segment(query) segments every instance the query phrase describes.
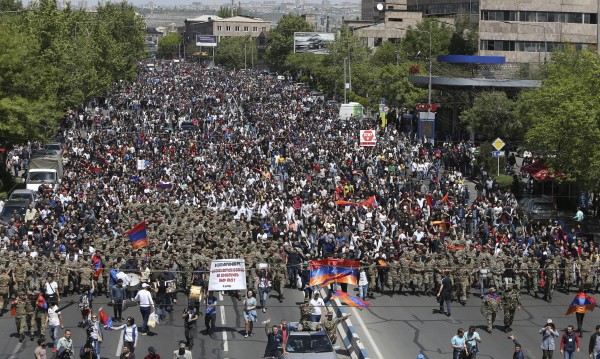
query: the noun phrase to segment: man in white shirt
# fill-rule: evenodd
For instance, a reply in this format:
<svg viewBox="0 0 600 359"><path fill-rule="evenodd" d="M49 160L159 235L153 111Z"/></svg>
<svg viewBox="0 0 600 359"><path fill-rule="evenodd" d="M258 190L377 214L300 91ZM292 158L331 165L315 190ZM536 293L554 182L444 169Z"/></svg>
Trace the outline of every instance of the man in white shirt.
<svg viewBox="0 0 600 359"><path fill-rule="evenodd" d="M58 327L63 328L62 316L58 306L56 303L52 303L48 309L46 320L47 325L49 326L50 332L50 337L54 344L53 347L53 352L55 353L57 352L58 334Z"/></svg>
<svg viewBox="0 0 600 359"><path fill-rule="evenodd" d="M322 311L325 307L325 304L319 293L315 293L314 297L310 300L309 304L313 309L313 310L311 314L311 321L314 322L319 323L321 319Z"/></svg>
<svg viewBox="0 0 600 359"><path fill-rule="evenodd" d="M139 302L140 311L142 315L143 321L141 332L142 335L147 335L149 331L148 325L148 321L150 314L154 312L154 302L152 298L151 293L147 290L148 286L147 282L142 284L142 289L138 291L135 297L135 301Z"/></svg>
<svg viewBox="0 0 600 359"><path fill-rule="evenodd" d="M44 290L45 298L51 303L56 303L60 301L58 286L57 282L54 279L52 275L49 275L44 286Z"/></svg>

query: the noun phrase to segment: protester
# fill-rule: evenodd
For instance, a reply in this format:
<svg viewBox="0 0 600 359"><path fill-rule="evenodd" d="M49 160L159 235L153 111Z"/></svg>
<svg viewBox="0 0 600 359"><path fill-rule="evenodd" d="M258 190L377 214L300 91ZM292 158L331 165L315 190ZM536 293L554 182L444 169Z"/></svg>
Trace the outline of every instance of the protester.
<svg viewBox="0 0 600 359"><path fill-rule="evenodd" d="M148 347L148 354L143 358L146 359L160 359L160 355L156 352L156 350L153 346L149 346L151 347Z"/></svg>
<svg viewBox="0 0 600 359"><path fill-rule="evenodd" d="M464 335L466 350L467 355L466 356L467 359L476 359L479 349L478 344L481 343L481 339L479 333L476 332L474 326L470 326L467 331Z"/></svg>
<svg viewBox="0 0 600 359"><path fill-rule="evenodd" d="M65 352L73 354L74 352L74 347L72 339L71 340L72 333L70 329L66 329L64 332L64 336L58 340L57 347L56 346L57 352L57 357L61 357Z"/></svg>
<svg viewBox="0 0 600 359"><path fill-rule="evenodd" d="M542 359L552 359L553 353L555 349L555 342L554 338L559 336L558 332L555 328L555 326L552 320L548 318L546 325L539 330L538 333L542 334L542 338L541 347L543 354Z"/></svg>
<svg viewBox="0 0 600 359"><path fill-rule="evenodd" d="M57 303L51 303L48 308L46 320L48 325L50 334L50 338L53 343L53 353L57 353L57 346L59 338L58 336L59 328L64 329L62 315Z"/></svg>
<svg viewBox="0 0 600 359"><path fill-rule="evenodd" d="M574 329L573 325L568 325L567 330L561 338L560 348L560 352L564 357L564 359L575 359L575 352L580 352L580 342L579 337L575 331L574 333Z"/></svg>
<svg viewBox="0 0 600 359"><path fill-rule="evenodd" d="M38 339L37 344L37 346L34 351L35 359L47 359L46 344L46 343L44 339Z"/></svg>
<svg viewBox="0 0 600 359"><path fill-rule="evenodd" d="M452 358L455 359L461 359L466 353L466 347L464 335L464 329L460 328L459 328L456 335L452 337L451 341L451 345L453 349L453 354Z"/></svg>
<svg viewBox="0 0 600 359"><path fill-rule="evenodd" d="M186 349L186 347L185 343L180 343L179 348L179 349L174 351L173 354L173 359L192 359L192 353L191 351Z"/></svg>
<svg viewBox="0 0 600 359"><path fill-rule="evenodd" d="M216 316L217 314L216 307L218 303L217 297L215 296L213 291L209 291L206 300L205 318L205 322L206 334L212 337L215 329Z"/></svg>
<svg viewBox="0 0 600 359"><path fill-rule="evenodd" d="M243 301L244 309L245 332L244 337L247 338L248 336L253 334L253 329L254 323L257 319L256 308L256 300L253 296L253 290L248 290L246 297Z"/></svg>
<svg viewBox="0 0 600 359"><path fill-rule="evenodd" d="M123 346L129 348L129 352L134 353L135 349L137 346L138 334L138 330L133 317L128 317L125 324L117 327L111 326L106 326L105 329L110 330L123 330Z"/></svg>
<svg viewBox="0 0 600 359"><path fill-rule="evenodd" d="M188 305L187 309L184 310L182 317L184 320L184 326L186 342L187 347L192 351L194 344L194 340L197 326L198 314L195 309L193 305Z"/></svg>
<svg viewBox="0 0 600 359"><path fill-rule="evenodd" d="M265 333L267 336L267 343L264 354L264 357L269 357L280 358L283 354L283 349L284 341L283 336L278 325L273 325L270 331L269 330L271 320L267 319L265 323Z"/></svg>
<svg viewBox="0 0 600 359"><path fill-rule="evenodd" d="M149 331L148 322L150 314L155 311L154 306L154 301L151 294L147 289L150 286L146 283L143 283L141 290L138 291L134 299L138 302L143 322L141 331L141 335L147 335Z"/></svg>
<svg viewBox="0 0 600 359"><path fill-rule="evenodd" d="M514 335L512 335L507 338L511 340L512 340L514 344L514 348L513 359L525 359L523 351L522 352L522 347L518 340L516 339Z"/></svg>

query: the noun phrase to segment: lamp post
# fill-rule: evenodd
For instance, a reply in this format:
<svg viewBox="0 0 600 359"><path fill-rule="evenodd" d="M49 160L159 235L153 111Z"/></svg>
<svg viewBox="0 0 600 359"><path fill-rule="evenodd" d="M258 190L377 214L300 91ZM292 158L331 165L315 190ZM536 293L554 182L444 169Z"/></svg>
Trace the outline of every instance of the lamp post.
<svg viewBox="0 0 600 359"><path fill-rule="evenodd" d="M544 63L546 63L547 59L546 57L548 52L547 41L547 31L545 26L541 24L524 23L508 21L503 21L501 22L513 25L517 25L517 36L518 34L518 26L521 25L537 27L541 27L543 29L544 39Z"/></svg>
<svg viewBox="0 0 600 359"><path fill-rule="evenodd" d="M343 65L344 71L344 102L346 105L347 101L347 96L346 98L347 93L346 76L346 62L347 58L345 58L343 59L344 63L344 67Z"/></svg>

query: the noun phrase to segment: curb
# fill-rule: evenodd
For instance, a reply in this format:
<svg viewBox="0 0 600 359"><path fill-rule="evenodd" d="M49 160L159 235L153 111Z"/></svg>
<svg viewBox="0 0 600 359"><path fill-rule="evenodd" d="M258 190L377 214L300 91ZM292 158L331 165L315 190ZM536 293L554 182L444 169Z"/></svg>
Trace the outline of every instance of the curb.
<svg viewBox="0 0 600 359"><path fill-rule="evenodd" d="M361 341L356 330L352 324L351 320L348 318L341 323L341 327L337 328L340 338L349 352L352 359L370 359L369 353L364 346ZM340 317L346 314L346 310L338 299L329 300L329 303L335 312L337 317ZM327 290L328 294L332 291Z"/></svg>

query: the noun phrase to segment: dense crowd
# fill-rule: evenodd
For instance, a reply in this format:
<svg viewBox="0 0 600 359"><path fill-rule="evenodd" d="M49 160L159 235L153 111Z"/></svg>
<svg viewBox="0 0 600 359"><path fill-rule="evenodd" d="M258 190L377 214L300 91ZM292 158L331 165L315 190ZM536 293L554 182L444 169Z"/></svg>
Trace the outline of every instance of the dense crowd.
<svg viewBox="0 0 600 359"><path fill-rule="evenodd" d="M139 273L142 283L175 280L183 292L193 285L206 284L204 274L213 258L245 258L249 288L275 290L283 297L283 286L300 287L311 297L307 267L309 259L332 257L361 261L359 286L362 298L373 297L373 293L435 295L447 270L451 279L451 298L465 303L474 285L482 293L491 286L501 290L510 282L517 290L550 299L557 284L567 291L580 286L596 290L600 284L598 272L599 254L595 244L579 236L576 226L569 231L555 222L530 221L517 206L518 186L502 190L475 160L472 142L433 143L415 138L393 123L382 129L374 120L338 120L338 110L299 86L254 72L204 68L188 63L157 62L153 68L141 64L139 75L133 83L115 82L112 93L64 116L58 138L63 144L64 179L56 192L41 186L39 199L23 216L15 215L0 227L0 249L4 279L0 279L0 304L4 309L11 295L51 293L45 283L57 282L57 296L90 291L111 297L111 270ZM27 169L28 159L42 144L35 142L12 146L3 155L3 164L17 175ZM148 226L149 247L132 251L125 232L144 219ZM360 147L358 139L360 129L377 129L377 146ZM338 199L359 203L375 196L376 202L365 206L335 204ZM158 304L167 306L177 295L161 295ZM270 265L266 271L258 271L260 262Z"/></svg>

